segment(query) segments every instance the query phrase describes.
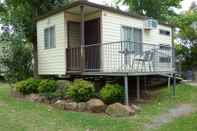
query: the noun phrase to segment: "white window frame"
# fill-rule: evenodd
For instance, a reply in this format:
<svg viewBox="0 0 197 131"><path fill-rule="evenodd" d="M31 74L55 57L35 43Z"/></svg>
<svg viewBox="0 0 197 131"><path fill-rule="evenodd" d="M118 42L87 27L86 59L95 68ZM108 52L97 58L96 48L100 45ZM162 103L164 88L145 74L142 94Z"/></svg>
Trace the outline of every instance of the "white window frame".
<svg viewBox="0 0 197 131"><path fill-rule="evenodd" d="M164 53L170 54L171 50L171 46L167 44L159 44L159 50ZM159 62L162 63L171 63L172 59L172 57L170 56L160 56L159 58Z"/></svg>
<svg viewBox="0 0 197 131"><path fill-rule="evenodd" d="M123 41L123 37L122 34L123 34L123 30L124 28L127 28L132 30L132 34L133 36L132 37L133 40L130 42L135 43L136 41L134 41L134 29L140 30L141 31L141 41L142 43L141 43L142 45L141 46L142 46L141 51L140 52L137 52L137 54L139 53L139 54L143 52L143 29L142 28L138 28L138 27L132 27L133 26L121 25L121 31L120 32L121 32L121 41ZM135 47L134 46L135 44L133 44L131 46L133 46L132 52L134 53ZM122 46L122 45L121 46ZM121 48L122 48L122 47Z"/></svg>
<svg viewBox="0 0 197 131"><path fill-rule="evenodd" d="M49 49L56 48L56 35L55 26L53 25L51 26L49 26L44 29L44 47L45 49ZM49 29L52 29L53 27L54 32L53 33L54 37L53 35L53 43L51 40L51 34L53 34L49 31L52 31ZM46 42L46 35L48 35L48 39ZM49 30L48 34L46 34L48 29L48 32ZM46 43L47 42L49 43Z"/></svg>

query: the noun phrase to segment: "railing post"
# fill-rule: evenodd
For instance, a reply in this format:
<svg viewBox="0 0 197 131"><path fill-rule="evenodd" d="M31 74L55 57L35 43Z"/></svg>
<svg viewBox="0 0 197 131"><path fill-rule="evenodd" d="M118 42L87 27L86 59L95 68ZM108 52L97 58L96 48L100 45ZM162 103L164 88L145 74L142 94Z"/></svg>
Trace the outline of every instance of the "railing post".
<svg viewBox="0 0 197 131"><path fill-rule="evenodd" d="M170 90L171 84L171 76L169 74L168 79L168 87Z"/></svg>
<svg viewBox="0 0 197 131"><path fill-rule="evenodd" d="M174 39L174 29L172 26L171 32L172 36L171 40L172 38L172 67L174 70L175 72L176 70L176 60L175 62L176 58L176 53Z"/></svg>
<svg viewBox="0 0 197 131"><path fill-rule="evenodd" d="M176 94L176 74L174 72L173 77L173 96L177 95Z"/></svg>
<svg viewBox="0 0 197 131"><path fill-rule="evenodd" d="M83 72L85 67L85 33L84 35L85 31L84 33L85 28L84 15L84 5L82 5L80 6L81 16L81 26L80 24L81 31L80 29L81 33L80 32L81 36L81 43L80 41L81 45L81 60L80 63L81 61L81 65L80 69L81 67L81 72Z"/></svg>
<svg viewBox="0 0 197 131"><path fill-rule="evenodd" d="M124 76L124 86L125 90L124 88L125 92L125 105L129 105L129 101L128 92L128 76Z"/></svg>

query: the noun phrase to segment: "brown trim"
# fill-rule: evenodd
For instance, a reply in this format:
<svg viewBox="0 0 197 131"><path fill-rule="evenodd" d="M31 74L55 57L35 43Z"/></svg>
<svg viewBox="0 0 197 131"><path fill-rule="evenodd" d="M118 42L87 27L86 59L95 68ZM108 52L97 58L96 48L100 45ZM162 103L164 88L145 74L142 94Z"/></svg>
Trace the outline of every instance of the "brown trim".
<svg viewBox="0 0 197 131"><path fill-rule="evenodd" d="M35 19L33 20L38 21L47 17L58 13L62 11L64 11L73 7L75 7L81 5L85 5L97 8L108 11L119 14L135 18L144 20L148 18L147 16L143 16L135 13L134 12L130 13L123 11L122 10L111 7L106 7L108 6L101 5L86 1L77 1L75 2L74 2L61 8L57 9L53 11L51 11L41 16L35 18ZM165 26L174 27L176 26L165 22L159 21L159 25L160 24Z"/></svg>
<svg viewBox="0 0 197 131"><path fill-rule="evenodd" d="M81 49L81 72L83 72L85 65L85 47L84 49L85 43L85 22L84 9L84 5L82 5L84 4L80 5L81 19L80 29L80 33L81 39L80 37L81 43L80 41Z"/></svg>
<svg viewBox="0 0 197 131"><path fill-rule="evenodd" d="M65 75L67 75L67 53L66 49L68 46L69 45L65 45L69 42L65 42L67 41L65 36L67 35L67 30L66 32L67 28L66 25L67 27L67 23L65 19L65 12L64 14L64 41L65 43L64 42L65 46L64 51L65 59L64 57L65 63L64 61L65 67Z"/></svg>
<svg viewBox="0 0 197 131"><path fill-rule="evenodd" d="M90 13L85 14L85 17L87 17L87 16L95 14L101 12L101 10L97 10L99 11L95 11Z"/></svg>

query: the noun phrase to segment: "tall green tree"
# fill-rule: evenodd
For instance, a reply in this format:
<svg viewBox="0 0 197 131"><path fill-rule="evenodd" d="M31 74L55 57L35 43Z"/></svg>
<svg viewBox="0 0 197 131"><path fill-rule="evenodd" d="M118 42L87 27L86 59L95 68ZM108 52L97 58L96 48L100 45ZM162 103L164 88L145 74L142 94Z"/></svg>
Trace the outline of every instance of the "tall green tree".
<svg viewBox="0 0 197 131"><path fill-rule="evenodd" d="M117 3L121 3L129 6L129 11L131 12L133 11L139 14L144 15L149 17L153 17L153 18L161 20L165 20L167 15L174 15L174 12L172 10L173 7L177 7L181 6L179 5L182 0L117 0Z"/></svg>
<svg viewBox="0 0 197 131"><path fill-rule="evenodd" d="M197 5L194 9L194 5L190 6L193 7L188 11L184 12L179 16L174 18L173 20L179 29L177 34L176 37L180 45L179 48L177 48L178 53L177 54L178 59L180 56L185 59L182 59L182 65L183 69L193 68L193 67L197 66L197 59L196 61L197 55L197 29L195 29L192 25L193 23L197 23L197 7L196 9Z"/></svg>
<svg viewBox="0 0 197 131"><path fill-rule="evenodd" d="M36 23L34 19L38 16L43 14L49 11L60 7L68 3L70 1L68 0L3 0L3 1L0 5L0 20L1 24L6 25L13 27L13 30L15 33L20 32L22 31L24 34L24 38L28 43L32 43L33 48L34 68L34 76L37 76L37 70L38 72L37 63L37 46L36 27Z"/></svg>
<svg viewBox="0 0 197 131"><path fill-rule="evenodd" d="M1 49L0 62L4 76L5 80L11 84L16 82L17 81L25 79L32 76L32 49L29 43L28 45L25 40L23 38L22 34L14 34L16 33L8 34L4 33L1 40Z"/></svg>

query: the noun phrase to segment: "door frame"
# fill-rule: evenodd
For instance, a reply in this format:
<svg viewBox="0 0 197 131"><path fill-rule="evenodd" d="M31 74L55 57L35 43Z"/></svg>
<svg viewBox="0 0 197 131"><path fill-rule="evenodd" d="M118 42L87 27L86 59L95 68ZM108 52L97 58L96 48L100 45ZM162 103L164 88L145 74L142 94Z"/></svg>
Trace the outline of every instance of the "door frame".
<svg viewBox="0 0 197 131"><path fill-rule="evenodd" d="M99 46L99 50L98 53L99 51L98 57L99 55L99 59L97 60L99 60L99 64L97 68L96 67L96 71L98 69L99 72L102 66L102 48L101 48L102 45L102 28L101 24L102 22L101 21L101 17L99 17L85 21L85 25L87 21L88 22L89 22L97 20L99 28L98 26L98 36L99 34L98 39L97 41L99 42L95 43L90 43L90 45L94 45L94 44L99 45L101 46ZM89 45L86 41L86 38L85 41L85 45ZM85 37L87 35L89 35L85 33Z"/></svg>

